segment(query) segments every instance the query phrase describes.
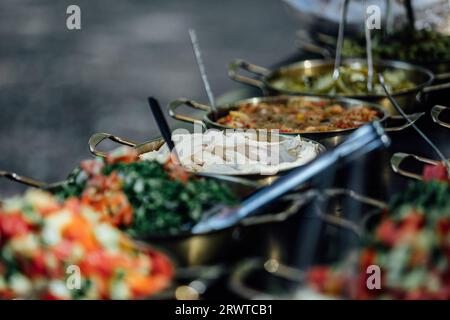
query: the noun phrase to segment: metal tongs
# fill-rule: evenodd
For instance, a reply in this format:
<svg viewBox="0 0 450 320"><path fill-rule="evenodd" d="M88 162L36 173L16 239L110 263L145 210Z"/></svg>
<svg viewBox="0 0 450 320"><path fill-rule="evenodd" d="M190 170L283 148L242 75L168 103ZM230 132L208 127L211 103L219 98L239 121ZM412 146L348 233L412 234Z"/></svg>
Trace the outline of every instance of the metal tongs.
<svg viewBox="0 0 450 320"><path fill-rule="evenodd" d="M205 214L203 219L198 224L193 227L192 232L193 234L208 232L223 229L235 225L245 218L254 214L261 208L267 205L285 194L299 185L303 184L322 172L333 166L343 164L381 147L387 147L390 143L390 139L385 133L381 125L377 121L360 128L350 135L344 142L334 149L324 153L311 162L303 166L293 170L288 174L277 179L274 183L267 187L261 189L247 199L238 207L214 207Z"/></svg>

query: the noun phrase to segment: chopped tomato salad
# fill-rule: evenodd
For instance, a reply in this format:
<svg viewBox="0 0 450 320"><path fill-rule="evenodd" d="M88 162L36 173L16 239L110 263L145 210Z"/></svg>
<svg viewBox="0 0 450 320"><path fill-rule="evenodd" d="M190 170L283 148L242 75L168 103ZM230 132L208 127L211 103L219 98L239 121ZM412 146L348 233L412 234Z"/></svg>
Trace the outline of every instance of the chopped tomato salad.
<svg viewBox="0 0 450 320"><path fill-rule="evenodd" d="M62 203L57 201L55 197L43 191L30 190L24 196L8 199L0 210L0 298L7 299L19 298L32 299L134 299L148 297L168 287L174 272L171 263L164 255L148 247L139 247L122 232L96 211L96 207L74 197Z"/></svg>

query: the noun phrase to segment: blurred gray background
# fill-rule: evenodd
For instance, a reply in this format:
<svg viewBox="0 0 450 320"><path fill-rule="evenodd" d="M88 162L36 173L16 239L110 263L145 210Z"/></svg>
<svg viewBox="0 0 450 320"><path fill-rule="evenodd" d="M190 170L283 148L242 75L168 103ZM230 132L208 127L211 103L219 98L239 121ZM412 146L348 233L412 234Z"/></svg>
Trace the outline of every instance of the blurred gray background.
<svg viewBox="0 0 450 320"><path fill-rule="evenodd" d="M157 135L157 129L146 103L147 95L155 95L164 106L172 99L183 96L207 102L193 56L188 35L188 28L196 28L205 63L214 92L217 96L240 86L227 78L226 65L233 58L243 58L261 65L270 65L284 58L294 51L296 22L280 0L159 0L137 1L85 0L0 0L0 168L50 182L64 179L80 160L91 157L86 143L92 133L100 131L109 132L138 141L143 141ZM71 3L81 6L82 31L69 31L66 27L66 9ZM0 199L24 188L0 178Z"/></svg>

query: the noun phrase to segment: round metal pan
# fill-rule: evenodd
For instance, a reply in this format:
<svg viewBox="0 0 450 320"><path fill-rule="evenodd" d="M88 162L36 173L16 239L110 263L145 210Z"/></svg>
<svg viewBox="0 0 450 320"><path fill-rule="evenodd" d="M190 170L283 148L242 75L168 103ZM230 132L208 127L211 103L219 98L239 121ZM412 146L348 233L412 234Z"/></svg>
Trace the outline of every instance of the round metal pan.
<svg viewBox="0 0 450 320"><path fill-rule="evenodd" d="M247 62L242 60L235 60L229 64L228 73L230 78L238 82L253 86L258 88L268 95L274 94L283 95L317 96L327 98L336 98L336 95L320 94L316 94L308 92L281 90L276 88L271 85L272 80L284 75L293 75L297 76L306 75L310 76L315 75L324 74L332 71L334 67L334 60L315 59L313 60L306 60L291 64L272 70L267 69ZM426 94L450 88L450 83L445 83L437 85L432 85L435 77L433 73L428 69L403 62L398 61L380 60L374 64L375 70L383 70L388 68L404 70L412 81L417 85L413 88L392 93L400 106L408 113L414 112L421 109L422 104L426 98ZM398 114L385 95L344 95L344 97L363 100L378 104L387 109L390 114ZM342 65L357 68L366 65L366 61L363 59L342 59ZM255 75L257 78L251 78L238 73L239 68Z"/></svg>
<svg viewBox="0 0 450 320"><path fill-rule="evenodd" d="M231 103L222 105L218 107L215 113L210 106L203 104L184 98L178 99L169 103L168 107L170 116L175 119L186 122L195 124L199 124L206 128L210 128L222 130L234 128L225 126L216 122L221 117L225 116L231 111L238 108L242 104L252 104L256 105L260 103L271 102L287 103L287 102L300 99L305 101L320 102L337 103L346 108L350 108L363 105L377 110L379 114L379 121L386 126L388 120L397 120L402 118L395 116L391 116L385 109L378 105L371 103L353 99L345 98L332 98L308 96L295 97L291 96L273 96L269 97L260 97L241 100ZM325 132L305 132L283 133L283 135L300 135L321 143L327 147L331 147L335 146L344 140L346 136L355 130L355 128L350 129L344 129ZM202 119L196 119L189 116L177 113L175 110L184 105L207 112ZM406 121L403 125L392 127L385 127L385 132L394 132L403 130L410 126ZM423 114L423 112L409 115L411 121L416 122Z"/></svg>
<svg viewBox="0 0 450 320"><path fill-rule="evenodd" d="M96 156L105 157L106 153L98 150L97 146L104 140L108 139L121 144L132 147L137 151L138 155L142 155L148 152L159 150L165 142L161 137L144 143L136 143L130 140L112 135L108 133L95 133L90 137L89 146L91 153ZM253 174L255 173L230 174L217 174L205 172L191 172L196 175L215 178L221 180L233 181L233 177L239 178L238 183L246 183L250 185L261 186L267 185L274 181L278 176L292 169L285 169L280 171L276 174L271 175ZM312 143L317 147L318 154L322 153L327 149L322 144L313 140L304 137L304 140ZM272 133L264 137L269 141L274 136L281 141L282 139L286 139L286 135L276 135ZM189 120L190 123L197 121L195 120ZM184 116L180 116L187 119L188 117Z"/></svg>
<svg viewBox="0 0 450 320"><path fill-rule="evenodd" d="M150 236L143 238L137 238L136 240L148 243L166 253L181 267L185 267L214 264L236 259L242 256L240 241L242 235L252 238L247 232L248 226L265 225L269 230L272 224L280 222L297 213L304 199L301 194L295 195L288 195L273 205L264 210L260 215L244 219L240 224L221 230L196 235L185 233L173 236ZM238 198L242 200L262 186L254 181L237 177L207 175L208 178L214 178L222 180ZM55 192L65 184L67 180L55 183L49 184L9 172L0 170L0 176L19 183L53 192ZM98 143L108 138L125 144L132 145L131 141L106 134L97 134L90 140ZM148 152L160 147L163 143L162 139L158 138L138 147L144 152Z"/></svg>

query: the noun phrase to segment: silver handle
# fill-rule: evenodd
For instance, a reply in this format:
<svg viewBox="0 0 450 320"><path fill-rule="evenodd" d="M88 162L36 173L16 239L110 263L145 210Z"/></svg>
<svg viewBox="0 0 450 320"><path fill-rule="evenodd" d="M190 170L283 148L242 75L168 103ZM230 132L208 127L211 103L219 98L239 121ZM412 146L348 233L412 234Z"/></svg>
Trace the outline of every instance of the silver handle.
<svg viewBox="0 0 450 320"><path fill-rule="evenodd" d="M228 74L231 79L235 81L253 86L264 90L264 83L263 81L244 76L239 74L238 71L240 69L247 71L247 72L255 74L261 77L267 76L270 72L268 69L249 63L243 60L238 59L231 62L228 67Z"/></svg>
<svg viewBox="0 0 450 320"><path fill-rule="evenodd" d="M41 188L47 185L47 183L39 181L26 177L17 174L13 172L11 172L0 170L0 176L12 181L20 183L29 186L37 188Z"/></svg>
<svg viewBox="0 0 450 320"><path fill-rule="evenodd" d="M387 132L394 132L401 131L409 127L421 118L425 113L423 112L421 113L416 113L408 115L408 117L410 121L404 120L407 122L406 123L400 126L392 127L386 127L383 129ZM399 115L397 116L391 116L388 118L393 119L404 119L403 116Z"/></svg>
<svg viewBox="0 0 450 320"><path fill-rule="evenodd" d="M449 128L450 128L450 123L445 122L439 119L440 114L444 111L450 111L450 108L438 105L437 105L432 108L431 113L432 120L436 123L444 127Z"/></svg>
<svg viewBox="0 0 450 320"><path fill-rule="evenodd" d="M192 108L208 112L212 112L212 108L210 106L196 102L196 101L185 98L178 98L168 104L169 115L173 118L177 120L193 124L198 124L205 128L206 128L205 124L201 120L190 117L186 115L178 114L176 111L178 108L184 105Z"/></svg>
<svg viewBox="0 0 450 320"><path fill-rule="evenodd" d="M97 146L102 142L105 140L110 140L120 144L125 145L131 147L136 147L137 143L133 141L123 138L107 133L95 133L90 137L89 142L89 146L90 152L94 155L99 157L103 157L103 158L107 156L108 155L104 152L97 150Z"/></svg>
<svg viewBox="0 0 450 320"><path fill-rule="evenodd" d="M433 160L423 157L411 154L404 153L398 152L400 153L396 153L392 156L390 161L392 170L396 173L403 176L414 179L422 181L423 179L421 175L411 172L401 168L402 163L408 158L413 158L420 162L427 164L435 165L439 164L439 162L435 160Z"/></svg>

